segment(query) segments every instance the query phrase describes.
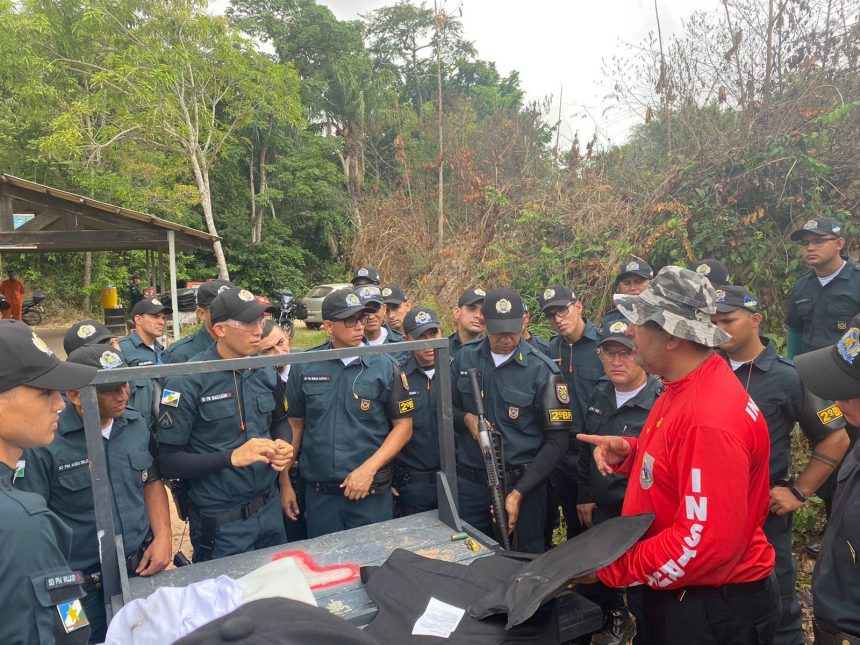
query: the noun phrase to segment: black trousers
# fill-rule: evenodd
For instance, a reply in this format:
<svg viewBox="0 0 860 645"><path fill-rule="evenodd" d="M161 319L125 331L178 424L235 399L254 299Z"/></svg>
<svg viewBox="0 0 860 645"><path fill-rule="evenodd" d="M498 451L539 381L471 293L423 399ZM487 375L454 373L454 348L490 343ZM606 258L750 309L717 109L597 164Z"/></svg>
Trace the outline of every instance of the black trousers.
<svg viewBox="0 0 860 645"><path fill-rule="evenodd" d="M772 576L762 581L743 584L725 585L721 587L689 587L683 590L659 591L643 587L642 596L645 621L637 626L647 641L661 645L771 645L780 616L780 594L776 578Z"/></svg>

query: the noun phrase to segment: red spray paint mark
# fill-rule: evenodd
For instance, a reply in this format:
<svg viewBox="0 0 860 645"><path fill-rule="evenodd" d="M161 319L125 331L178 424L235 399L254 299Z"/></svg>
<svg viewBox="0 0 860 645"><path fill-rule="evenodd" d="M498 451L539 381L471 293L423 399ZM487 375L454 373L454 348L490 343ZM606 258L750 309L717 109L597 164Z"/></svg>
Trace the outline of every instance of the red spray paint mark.
<svg viewBox="0 0 860 645"><path fill-rule="evenodd" d="M359 565L349 563L332 565L320 565L316 563L311 555L304 551L296 550L277 553L272 557L273 561L285 558L291 558L295 560L298 567L305 577L313 591L339 585L357 579L359 575Z"/></svg>

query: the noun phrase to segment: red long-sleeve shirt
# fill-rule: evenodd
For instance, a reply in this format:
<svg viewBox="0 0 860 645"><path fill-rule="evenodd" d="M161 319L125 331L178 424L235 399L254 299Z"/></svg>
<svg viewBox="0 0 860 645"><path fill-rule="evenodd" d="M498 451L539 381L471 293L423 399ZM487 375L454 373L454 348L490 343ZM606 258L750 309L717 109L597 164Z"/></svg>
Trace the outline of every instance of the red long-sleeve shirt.
<svg viewBox="0 0 860 645"><path fill-rule="evenodd" d="M632 447L630 455L617 469L630 477L623 507L623 515L654 511L657 517L644 538L615 562L597 573L606 586L620 587L643 583L655 589L672 589L690 586L708 586L757 581L769 575L774 565L774 551L761 529L769 508L769 437L765 419L724 360L715 354L687 376L668 384L655 404L638 439L625 437Z"/></svg>

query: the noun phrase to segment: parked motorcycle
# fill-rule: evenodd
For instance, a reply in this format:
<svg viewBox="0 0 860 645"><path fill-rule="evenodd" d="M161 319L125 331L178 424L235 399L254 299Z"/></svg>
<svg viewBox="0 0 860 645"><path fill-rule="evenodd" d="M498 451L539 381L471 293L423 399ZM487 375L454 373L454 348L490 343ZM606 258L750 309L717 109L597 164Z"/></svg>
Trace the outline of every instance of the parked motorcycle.
<svg viewBox="0 0 860 645"><path fill-rule="evenodd" d="M32 326L36 326L42 323L44 313L39 304L45 300L46 296L44 292L38 290L33 292L32 299L25 301L22 306L22 321L28 325Z"/></svg>
<svg viewBox="0 0 860 645"><path fill-rule="evenodd" d="M294 297L292 291L285 289L274 289L272 304L279 312L275 317L277 324L288 334L292 335L294 327L293 321L307 319L307 309L302 302Z"/></svg>

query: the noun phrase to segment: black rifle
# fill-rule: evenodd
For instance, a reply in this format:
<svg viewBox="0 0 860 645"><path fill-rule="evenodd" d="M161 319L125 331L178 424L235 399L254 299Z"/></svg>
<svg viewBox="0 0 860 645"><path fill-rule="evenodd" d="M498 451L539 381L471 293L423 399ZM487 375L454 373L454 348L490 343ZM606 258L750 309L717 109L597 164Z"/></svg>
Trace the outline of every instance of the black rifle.
<svg viewBox="0 0 860 645"><path fill-rule="evenodd" d="M475 367L467 370L478 419L478 441L487 474L487 482L490 493L494 518L494 529L497 537L503 548L510 550L511 546L507 525L508 521L505 505L505 487L502 474L504 470L499 466L491 437L491 427L486 417L480 387L478 381L478 371Z"/></svg>

